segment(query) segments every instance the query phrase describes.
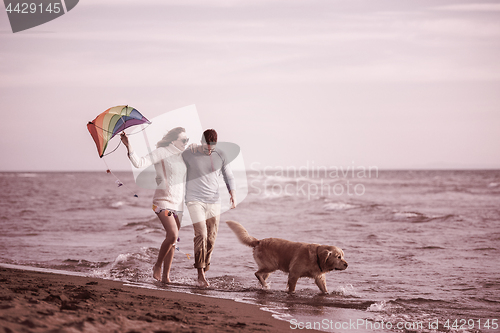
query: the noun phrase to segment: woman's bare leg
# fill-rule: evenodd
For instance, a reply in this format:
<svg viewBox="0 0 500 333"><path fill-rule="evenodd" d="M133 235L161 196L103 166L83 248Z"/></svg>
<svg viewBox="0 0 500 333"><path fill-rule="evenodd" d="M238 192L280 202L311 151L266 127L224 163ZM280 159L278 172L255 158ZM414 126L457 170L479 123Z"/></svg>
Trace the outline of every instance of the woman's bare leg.
<svg viewBox="0 0 500 333"><path fill-rule="evenodd" d="M160 249L157 261L153 268L153 277L160 282L161 278L161 266L164 261L167 254L169 252L173 249L173 246L178 236L178 230L176 221L173 214L168 217L168 211L164 211L157 215L158 216L166 232L166 236L160 248ZM167 269L170 269L170 265L173 258L173 250L172 252L170 262ZM165 282L170 282L167 274L167 278Z"/></svg>
<svg viewBox="0 0 500 333"><path fill-rule="evenodd" d="M175 241L177 240L177 236L176 237L174 243L167 252L164 258L163 263L163 273L162 282L167 283L171 283L169 275L172 262L174 257L175 251ZM178 231L180 228L180 223L177 216L175 216L175 220L177 228L177 234L178 236Z"/></svg>
<svg viewBox="0 0 500 333"><path fill-rule="evenodd" d="M169 283L171 282L169 274L170 273L171 263L172 263L175 252L175 248L173 245L164 257L163 266L163 272L162 279L161 281L165 283Z"/></svg>

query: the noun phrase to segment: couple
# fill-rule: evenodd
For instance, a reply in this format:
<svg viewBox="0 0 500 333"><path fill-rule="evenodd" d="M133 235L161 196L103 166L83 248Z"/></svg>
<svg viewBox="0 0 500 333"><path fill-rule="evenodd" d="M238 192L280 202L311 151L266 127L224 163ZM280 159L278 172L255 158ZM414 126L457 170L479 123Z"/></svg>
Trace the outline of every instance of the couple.
<svg viewBox="0 0 500 333"><path fill-rule="evenodd" d="M153 268L153 277L157 280L170 284L169 272L175 251L175 245L182 218L184 198L192 221L195 235L194 240L195 266L198 271L198 284L203 287L210 286L204 274L209 268L211 255L215 244L220 217L219 184L218 176L221 171L230 195L231 209L236 207L234 178L224 153L216 148L217 140L217 132L213 129L209 129L204 132L201 139L201 146L192 145L186 150L188 140L184 128L178 127L169 131L157 144L157 148L149 154L140 158L133 150L125 133L121 133L121 140L127 148L129 159L136 168L146 167L150 165L155 165L157 186L153 198L153 209L161 222L166 232L166 236L161 246L157 261ZM160 272L163 263L163 278Z"/></svg>

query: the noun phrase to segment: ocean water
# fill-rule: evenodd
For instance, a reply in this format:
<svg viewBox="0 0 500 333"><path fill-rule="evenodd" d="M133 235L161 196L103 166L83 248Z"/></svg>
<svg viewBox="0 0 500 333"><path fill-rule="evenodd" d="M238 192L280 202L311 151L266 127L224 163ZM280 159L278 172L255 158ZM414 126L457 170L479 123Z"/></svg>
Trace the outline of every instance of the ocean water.
<svg viewBox="0 0 500 333"><path fill-rule="evenodd" d="M153 280L150 272L165 233L151 209L152 190L136 188L131 172L115 173L124 186L118 186L115 177L104 172L32 173L0 173L0 263L59 270L122 281L141 287L163 289L231 299L256 304L281 319L290 321L291 329L314 328L328 332L500 332L500 171L383 171L357 172L266 170L266 172L253 171L238 177L247 177L249 194L235 209L223 214L210 270L207 274L211 287L207 290L196 288L196 270L186 254L192 254L193 226L183 226L171 273L174 284L166 286ZM296 241L334 245L342 248L349 265L348 270L328 273L326 277L329 293L322 296L312 279L300 278L295 295L285 292L287 275L277 271L269 277L270 290L262 290L253 273L257 270L251 249L239 243L226 224L226 220L237 220L256 238L276 237Z"/></svg>

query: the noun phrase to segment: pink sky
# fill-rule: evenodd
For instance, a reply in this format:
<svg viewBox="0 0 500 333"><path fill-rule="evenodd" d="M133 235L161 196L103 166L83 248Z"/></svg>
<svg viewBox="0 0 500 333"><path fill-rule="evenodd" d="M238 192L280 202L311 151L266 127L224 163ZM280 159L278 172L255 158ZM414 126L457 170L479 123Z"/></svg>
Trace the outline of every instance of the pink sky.
<svg viewBox="0 0 500 333"><path fill-rule="evenodd" d="M149 118L195 103L203 127L218 129L220 140L237 143L241 148L247 165L284 167L291 166L376 166L382 168L500 168L500 4L491 2L455 1L227 1L111 1L83 0L70 12L51 22L16 34L12 34L4 7L0 11L0 134L0 171L54 170L102 170L103 166L85 126L87 122L109 107L122 104L132 105ZM111 168L129 170L129 165L122 147L107 159Z"/></svg>

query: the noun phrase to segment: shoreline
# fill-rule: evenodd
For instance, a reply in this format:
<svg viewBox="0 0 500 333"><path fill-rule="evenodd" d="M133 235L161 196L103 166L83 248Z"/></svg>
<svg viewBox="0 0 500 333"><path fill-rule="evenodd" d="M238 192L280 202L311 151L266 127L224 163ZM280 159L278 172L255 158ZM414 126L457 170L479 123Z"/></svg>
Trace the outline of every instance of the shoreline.
<svg viewBox="0 0 500 333"><path fill-rule="evenodd" d="M256 305L231 300L165 290L136 287L126 282L116 281L78 275L69 273L68 275L0 266L0 326L6 332L45 332L49 331L68 332L206 332L292 332L290 323L273 317L272 313L262 310ZM308 332L318 332L309 330L300 330Z"/></svg>

